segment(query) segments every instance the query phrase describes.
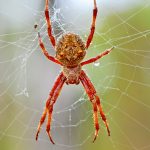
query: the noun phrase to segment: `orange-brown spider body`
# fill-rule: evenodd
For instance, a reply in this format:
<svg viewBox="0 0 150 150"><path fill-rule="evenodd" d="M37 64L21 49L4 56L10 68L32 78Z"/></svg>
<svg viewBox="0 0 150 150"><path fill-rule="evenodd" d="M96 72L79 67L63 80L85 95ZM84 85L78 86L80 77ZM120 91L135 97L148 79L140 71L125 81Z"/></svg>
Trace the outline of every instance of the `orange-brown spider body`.
<svg viewBox="0 0 150 150"><path fill-rule="evenodd" d="M48 2L48 0L46 0L45 11L45 16L47 24L47 31L50 41L52 45L56 51L56 56L54 57L50 55L49 54L44 45L40 36L40 33L38 33L39 44L41 48L43 53L47 58L55 63L60 65L62 66L62 70L58 77L57 78L52 89L49 94L42 116L39 123L36 135L36 139L37 141L38 137L42 124L43 124L46 117L46 115L48 119L47 122L46 131L49 137L50 141L54 144L54 142L51 135L51 123L52 119L53 107L57 99L64 84L64 83L69 84L78 84L81 82L92 104L93 108L93 114L95 130L95 134L93 142L95 141L98 135L99 130L98 115L98 111L107 129L108 135L110 135L110 132L106 118L101 105L100 99L92 83L86 74L82 69L82 66L92 63L96 61L106 55L110 53L113 48L108 49L103 52L95 57L85 61L82 61L84 58L86 54L87 50L91 43L95 30L95 25L97 14L97 9L96 0L93 0L94 3L93 16L91 27L91 30L87 40L86 43L83 42L79 35L69 32L71 33L66 33L59 37L56 43L56 41L54 36L53 36L51 23L49 15Z"/></svg>
<svg viewBox="0 0 150 150"><path fill-rule="evenodd" d="M62 66L72 67L76 66L82 61L85 56L86 52L85 44L84 43L80 37L79 35L72 33L68 33L64 34L59 38L57 43L56 46L56 58L64 65Z"/></svg>
<svg viewBox="0 0 150 150"><path fill-rule="evenodd" d="M79 78L81 73L81 65L77 65L76 67L68 67L64 66L63 69L63 73L66 78L66 82L64 83L69 84L79 84L80 82Z"/></svg>
<svg viewBox="0 0 150 150"><path fill-rule="evenodd" d="M84 59L86 52L85 44L84 43L80 37L79 35L72 33L64 33L58 40L56 46L56 59L60 61L63 65L63 70L64 76L65 76L67 80L66 81L67 84L79 84L79 77L81 70L81 66L80 64L83 59Z"/></svg>

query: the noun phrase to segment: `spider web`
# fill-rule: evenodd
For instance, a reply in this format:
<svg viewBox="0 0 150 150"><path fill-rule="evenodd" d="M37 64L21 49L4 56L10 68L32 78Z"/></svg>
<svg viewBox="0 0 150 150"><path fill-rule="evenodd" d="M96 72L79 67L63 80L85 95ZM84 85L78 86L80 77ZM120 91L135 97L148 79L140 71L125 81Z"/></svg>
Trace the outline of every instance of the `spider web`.
<svg viewBox="0 0 150 150"><path fill-rule="evenodd" d="M17 0L13 1L9 1L9 6L6 1L1 1L0 12L1 21L0 34L0 68L1 72L0 77L0 149L14 150L21 149L65 149L91 149L132 150L146 150L150 149L150 120L149 122L150 110L149 94L150 88L150 24L149 19L150 11L150 4L148 0L133 0L132 2L123 0L119 2L115 1L98 1L99 15L98 15L95 35L92 43L88 51L86 59L95 56L106 49L115 46L115 48L111 54L95 63L84 67L88 75L92 81L101 99L104 111L107 117L111 131L111 135L109 138L103 123L99 118L100 128L99 136L94 144L92 142L94 134L94 129L91 105L81 85L77 86L64 86L62 91L55 105L54 110L52 124L52 135L56 145L51 144L45 132L45 123L42 127L38 142L35 141L35 135L38 123L44 107L46 99L56 77L60 71L60 67L48 61L41 52L38 45L37 31L40 31L44 43L50 54L55 54L47 36L46 25L44 17L44 1L20 1ZM63 33L69 31L75 32L81 35L85 41L87 37L90 29L93 5L93 1L65 0L67 1L54 0L51 4L51 18L55 37L57 38ZM38 26L36 30L33 28L36 23Z"/></svg>

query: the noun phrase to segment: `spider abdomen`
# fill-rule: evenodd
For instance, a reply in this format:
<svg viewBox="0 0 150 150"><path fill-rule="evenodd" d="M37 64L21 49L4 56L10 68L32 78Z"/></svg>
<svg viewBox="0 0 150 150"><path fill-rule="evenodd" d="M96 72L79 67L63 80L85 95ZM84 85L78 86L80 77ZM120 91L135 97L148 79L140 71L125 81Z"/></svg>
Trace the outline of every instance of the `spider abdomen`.
<svg viewBox="0 0 150 150"><path fill-rule="evenodd" d="M58 40L56 46L56 58L65 66L74 67L72 66L77 66L83 59L86 53L86 50L85 45L83 41L80 37L79 35L72 33L66 33L62 35L61 36Z"/></svg>
<svg viewBox="0 0 150 150"><path fill-rule="evenodd" d="M81 66L79 65L75 67L70 68L72 67L63 67L63 73L67 80L66 79L66 84L79 84L80 80L79 82L79 78L81 71Z"/></svg>

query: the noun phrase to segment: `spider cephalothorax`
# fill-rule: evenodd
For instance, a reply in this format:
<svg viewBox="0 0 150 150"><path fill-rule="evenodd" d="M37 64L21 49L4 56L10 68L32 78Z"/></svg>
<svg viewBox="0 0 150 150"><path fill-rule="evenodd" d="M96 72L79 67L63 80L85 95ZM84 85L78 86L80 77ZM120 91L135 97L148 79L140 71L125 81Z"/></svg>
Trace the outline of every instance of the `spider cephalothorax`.
<svg viewBox="0 0 150 150"><path fill-rule="evenodd" d="M77 35L73 33L66 33L64 34L59 38L57 43L56 46L56 58L65 66L69 66L67 67L72 66L70 67L74 66L77 66L83 59L86 53L86 51L84 50L86 50L84 42L82 40L79 35Z"/></svg>
<svg viewBox="0 0 150 150"><path fill-rule="evenodd" d="M95 129L95 136L93 142L95 141L98 135L99 128L98 117L98 111L107 129L108 135L110 135L110 132L106 118L106 117L102 109L99 96L98 96L94 87L90 80L86 74L82 69L82 66L92 63L111 52L113 48L113 47L107 50L95 57L88 60L82 62L82 61L86 54L86 51L90 45L91 41L92 41L95 29L95 25L97 14L97 9L96 0L93 0L94 2L93 16L91 28L91 31L85 44L79 36L73 33L66 33L61 36L57 41L57 44L55 38L52 33L51 21L50 20L48 6L48 0L46 0L45 11L45 16L47 23L47 29L49 38L51 43L56 51L56 56L54 57L50 55L49 54L44 45L44 44L41 39L40 34L41 33L38 33L39 43L42 50L45 56L50 60L62 66L62 70L56 80L47 100L46 103L42 116L39 123L36 136L36 140L38 139L38 135L40 131L41 127L41 126L44 122L47 114L48 118L46 130L51 142L54 144L54 142L52 139L50 130L52 117L53 107L57 99L64 84L64 83L69 84L78 84L81 82L93 106L93 113Z"/></svg>

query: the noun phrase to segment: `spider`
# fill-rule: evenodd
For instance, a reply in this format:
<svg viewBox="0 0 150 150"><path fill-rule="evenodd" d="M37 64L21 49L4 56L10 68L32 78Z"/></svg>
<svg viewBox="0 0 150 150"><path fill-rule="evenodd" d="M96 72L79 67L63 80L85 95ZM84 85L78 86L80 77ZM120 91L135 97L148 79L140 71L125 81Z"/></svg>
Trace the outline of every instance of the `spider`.
<svg viewBox="0 0 150 150"><path fill-rule="evenodd" d="M78 84L81 82L93 106L93 113L95 129L95 133L94 137L93 142L95 141L98 135L99 128L98 117L98 112L100 112L100 115L107 129L108 134L110 137L110 132L106 118L106 117L102 109L102 108L99 96L98 96L94 87L90 80L86 74L82 69L82 66L92 63L96 61L106 55L110 53L113 48L108 49L103 52L97 56L88 60L84 61L82 61L86 54L86 50L88 49L93 38L93 37L95 30L95 26L98 9L97 8L96 0L93 0L94 4L93 13L93 17L91 26L91 30L87 40L85 44L80 37L80 36L74 33L68 32L64 34L61 35L56 42L55 37L53 36L51 23L49 13L49 0L46 0L45 7L45 16L47 24L47 30L50 41L56 52L56 56L54 57L48 54L48 52L45 47L43 43L39 32L38 33L39 44L42 51L47 58L51 61L62 66L62 70L58 77L57 78L51 91L50 92L42 115L38 126L36 135L36 139L37 141L38 137L41 127L44 122L47 114L48 118L46 127L46 131L52 144L55 144L52 138L51 133L51 123L52 119L53 107L57 99L64 84L65 82L67 85L72 84Z"/></svg>

